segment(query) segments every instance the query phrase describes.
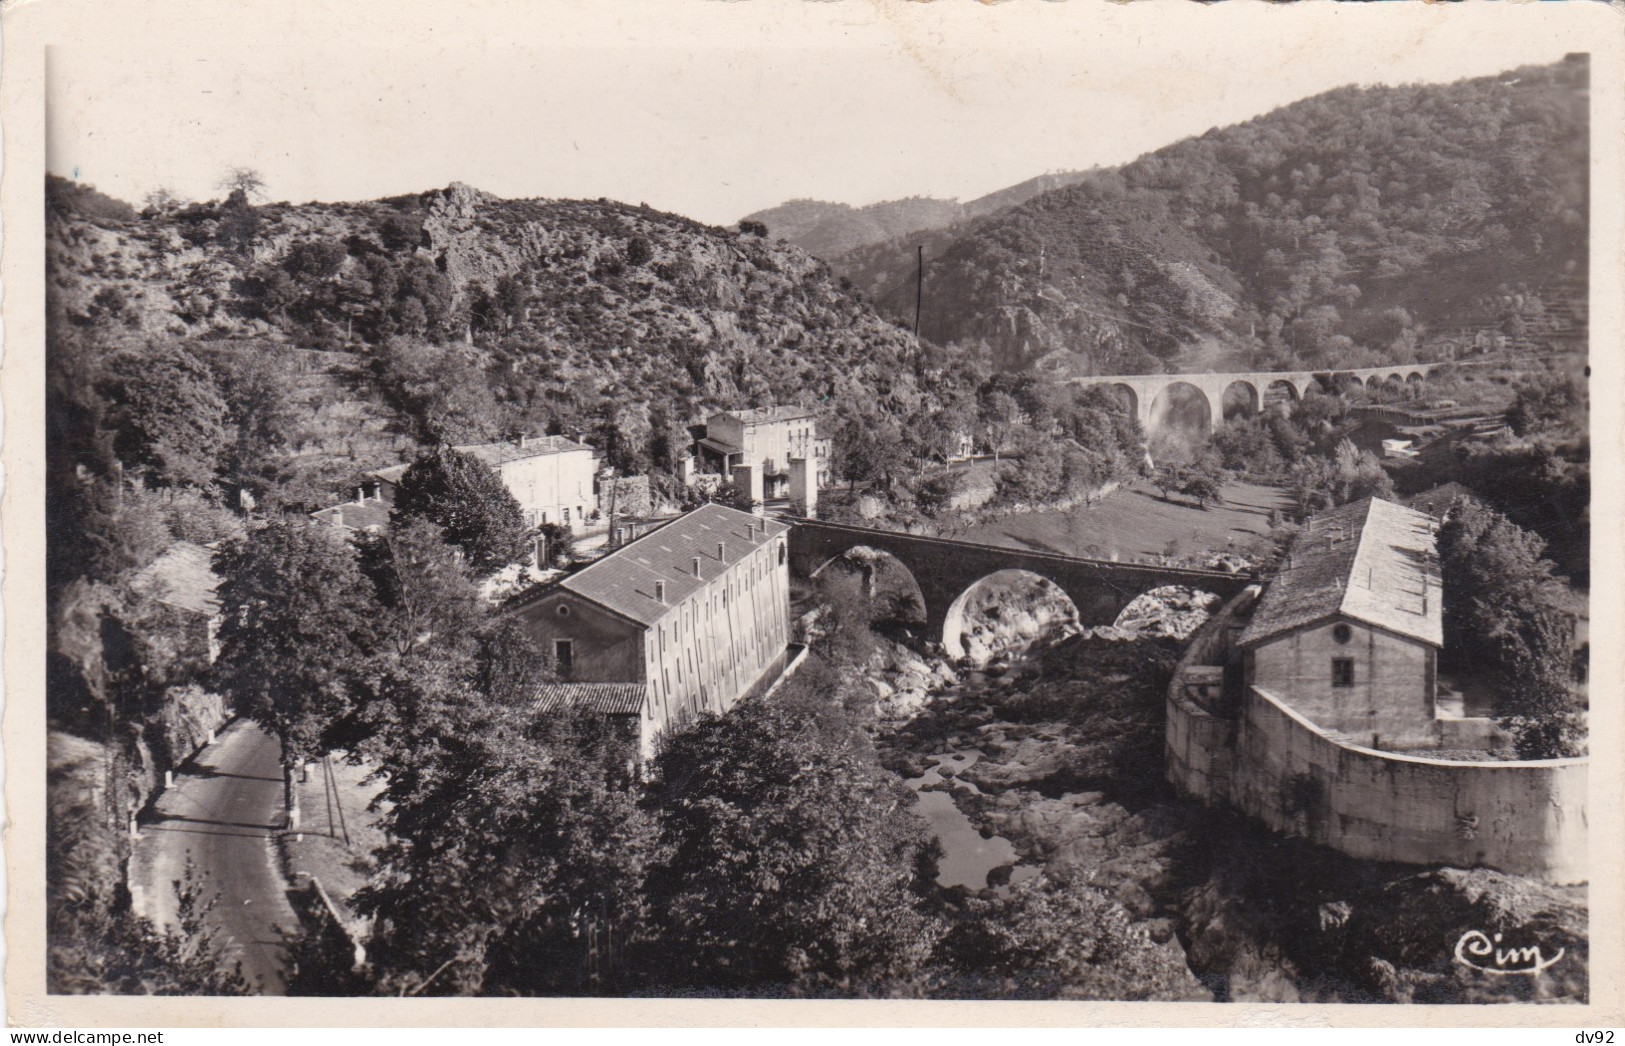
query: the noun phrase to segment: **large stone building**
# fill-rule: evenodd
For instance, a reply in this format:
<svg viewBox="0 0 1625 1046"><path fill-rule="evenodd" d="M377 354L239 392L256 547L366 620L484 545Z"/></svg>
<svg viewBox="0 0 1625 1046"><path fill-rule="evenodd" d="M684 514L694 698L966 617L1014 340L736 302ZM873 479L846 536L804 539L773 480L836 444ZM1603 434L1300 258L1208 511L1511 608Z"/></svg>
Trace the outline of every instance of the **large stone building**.
<svg viewBox="0 0 1625 1046"><path fill-rule="evenodd" d="M817 491L829 485L831 464L831 440L819 435L816 413L804 408L783 406L716 413L707 418L704 436L695 443L701 470L741 480L755 501L787 498L804 502L815 501Z"/></svg>
<svg viewBox="0 0 1625 1046"><path fill-rule="evenodd" d="M1255 585L1234 598L1192 640L1169 685L1167 713L1168 779L1184 794L1212 803L1225 803L1285 834L1301 836L1358 858L1463 867L1482 866L1569 883L1586 879L1586 759L1506 760L1506 739L1489 716L1469 716L1441 699L1442 591L1432 516L1378 499L1369 499L1314 516L1296 538L1280 571L1261 593Z"/></svg>
<svg viewBox="0 0 1625 1046"><path fill-rule="evenodd" d="M556 667L561 682L542 695L546 708L575 703L633 723L646 757L662 732L703 712L724 712L744 696L772 684L785 667L789 645L788 526L712 503L681 516L563 579L516 596L504 610L535 636Z"/></svg>
<svg viewBox="0 0 1625 1046"><path fill-rule="evenodd" d="M480 460L496 471L521 507L527 525L563 524L578 532L584 529L597 507L594 482L595 468L592 447L561 436L521 437L516 440L454 447L456 451ZM375 471L372 475L379 483L377 497L392 507L400 480L410 466L405 464Z"/></svg>

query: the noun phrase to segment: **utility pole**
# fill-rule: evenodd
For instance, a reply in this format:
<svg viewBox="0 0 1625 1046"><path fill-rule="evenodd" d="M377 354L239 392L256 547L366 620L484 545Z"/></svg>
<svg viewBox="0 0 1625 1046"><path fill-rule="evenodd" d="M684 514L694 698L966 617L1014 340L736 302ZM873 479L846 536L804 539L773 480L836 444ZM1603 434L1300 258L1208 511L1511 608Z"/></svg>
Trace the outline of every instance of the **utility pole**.
<svg viewBox="0 0 1625 1046"><path fill-rule="evenodd" d="M916 310L914 326L914 332L918 338L920 327L921 305L923 294L923 244L917 246L917 279Z"/></svg>

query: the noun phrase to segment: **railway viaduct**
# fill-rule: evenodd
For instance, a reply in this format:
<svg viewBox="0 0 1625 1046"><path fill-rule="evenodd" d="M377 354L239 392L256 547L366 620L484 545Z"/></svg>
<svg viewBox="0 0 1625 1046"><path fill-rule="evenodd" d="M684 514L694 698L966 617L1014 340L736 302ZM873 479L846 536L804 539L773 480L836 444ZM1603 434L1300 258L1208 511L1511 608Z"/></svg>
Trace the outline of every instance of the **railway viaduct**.
<svg viewBox="0 0 1625 1046"><path fill-rule="evenodd" d="M1082 386L1102 385L1124 391L1129 398L1131 411L1146 433L1154 433L1159 426L1162 413L1156 407L1166 401L1166 393L1177 386L1196 391L1205 410L1202 433L1210 433L1223 418L1224 395L1234 386L1245 394L1248 412L1259 413L1265 411L1267 397L1273 391L1285 393L1292 401L1301 400L1313 385L1331 390L1342 379L1352 379L1373 387L1388 382L1421 382L1443 363L1429 363L1329 371L1314 371L1091 376L1071 379L1071 383Z"/></svg>
<svg viewBox="0 0 1625 1046"><path fill-rule="evenodd" d="M1119 563L867 528L798 517L784 517L792 526L789 538L790 569L799 577L813 578L833 560L860 546L890 554L912 574L921 592L927 635L940 636L945 652L952 657L962 656L963 615L971 592L980 581L1001 570L1025 570L1053 583L1071 599L1084 626L1111 625L1134 598L1157 587L1176 585L1210 591L1228 600L1254 579L1245 574Z"/></svg>

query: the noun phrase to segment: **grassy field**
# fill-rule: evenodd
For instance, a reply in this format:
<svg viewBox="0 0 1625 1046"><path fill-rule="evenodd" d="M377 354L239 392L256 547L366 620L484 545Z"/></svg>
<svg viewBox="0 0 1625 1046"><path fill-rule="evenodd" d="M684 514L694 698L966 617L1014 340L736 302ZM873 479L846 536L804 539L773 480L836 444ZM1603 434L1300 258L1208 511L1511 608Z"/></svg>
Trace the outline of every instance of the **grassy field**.
<svg viewBox="0 0 1625 1046"><path fill-rule="evenodd" d="M971 528L958 538L1004 547L1126 561L1172 554L1181 557L1198 557L1203 554L1243 548L1268 532L1270 510L1290 505L1284 489L1232 481L1224 488L1224 504L1204 509L1176 496L1167 501L1146 481L1136 481L1090 506L1019 514Z"/></svg>

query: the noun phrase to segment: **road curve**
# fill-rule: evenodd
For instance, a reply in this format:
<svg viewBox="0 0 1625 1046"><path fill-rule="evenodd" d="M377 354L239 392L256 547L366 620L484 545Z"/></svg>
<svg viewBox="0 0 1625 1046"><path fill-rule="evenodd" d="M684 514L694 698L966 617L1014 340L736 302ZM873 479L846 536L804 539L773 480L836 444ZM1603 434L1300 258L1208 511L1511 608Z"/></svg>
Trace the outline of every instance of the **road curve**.
<svg viewBox="0 0 1625 1046"><path fill-rule="evenodd" d="M132 853L130 871L132 898L138 911L164 926L176 925L174 881L181 880L188 855L206 880L205 892L219 896L210 918L227 961L240 961L245 976L262 994L284 994L282 930L295 930L297 922L273 853L273 836L281 828L283 796L278 741L247 719L232 724L176 774L174 785L163 792Z"/></svg>

